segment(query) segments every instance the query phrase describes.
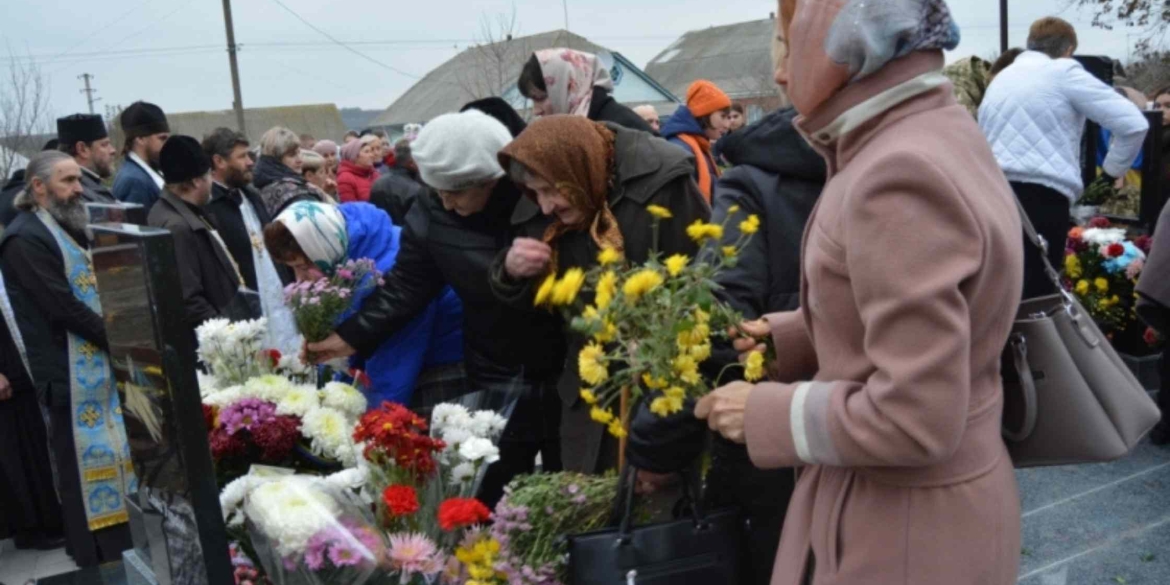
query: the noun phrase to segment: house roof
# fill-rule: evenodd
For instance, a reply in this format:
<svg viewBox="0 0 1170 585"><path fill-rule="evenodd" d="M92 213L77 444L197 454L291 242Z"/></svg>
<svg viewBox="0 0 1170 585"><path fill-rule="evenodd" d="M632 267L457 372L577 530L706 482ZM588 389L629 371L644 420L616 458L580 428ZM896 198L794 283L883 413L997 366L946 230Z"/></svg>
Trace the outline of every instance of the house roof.
<svg viewBox="0 0 1170 585"><path fill-rule="evenodd" d="M775 34L775 20L764 19L692 31L686 33L648 63L645 72L678 96L685 96L689 85L696 80L705 79L714 83L734 99L741 99L775 95L779 90L773 79L771 52L772 38Z"/></svg>
<svg viewBox="0 0 1170 585"><path fill-rule="evenodd" d="M335 104L312 104L306 105L244 109L245 125L250 140L255 144L264 132L275 126L284 126L299 134L308 133L318 138L339 141L348 130ZM217 127L238 128L234 110L182 112L175 113L167 112L167 119L172 133L188 135L200 140ZM111 134L116 144L122 144L121 127L116 119Z"/></svg>
<svg viewBox="0 0 1170 585"><path fill-rule="evenodd" d="M376 126L390 126L423 122L443 114L456 111L467 102L486 97L503 95L513 87L525 62L534 51L552 48L564 47L592 53L609 52L629 70L663 92L668 92L622 56L573 33L563 30L549 32L468 48L430 72L387 108L372 124Z"/></svg>

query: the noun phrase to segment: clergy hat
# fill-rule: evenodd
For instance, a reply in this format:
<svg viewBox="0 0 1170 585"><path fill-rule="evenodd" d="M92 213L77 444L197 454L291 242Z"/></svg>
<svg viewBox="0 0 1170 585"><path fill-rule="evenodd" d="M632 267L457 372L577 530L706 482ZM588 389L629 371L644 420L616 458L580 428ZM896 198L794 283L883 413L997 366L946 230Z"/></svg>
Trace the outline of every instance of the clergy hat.
<svg viewBox="0 0 1170 585"><path fill-rule="evenodd" d="M90 143L108 137L108 131L101 116L94 114L76 114L57 119L57 130L59 143L71 146L79 142Z"/></svg>
<svg viewBox="0 0 1170 585"><path fill-rule="evenodd" d="M150 103L139 101L131 104L121 113L120 122L122 129L128 139L170 132L169 126L165 115L159 107Z"/></svg>
<svg viewBox="0 0 1170 585"><path fill-rule="evenodd" d="M177 184L201 177L211 169L211 162L196 139L186 135L176 135L170 137L164 144L160 152L159 165L167 184Z"/></svg>

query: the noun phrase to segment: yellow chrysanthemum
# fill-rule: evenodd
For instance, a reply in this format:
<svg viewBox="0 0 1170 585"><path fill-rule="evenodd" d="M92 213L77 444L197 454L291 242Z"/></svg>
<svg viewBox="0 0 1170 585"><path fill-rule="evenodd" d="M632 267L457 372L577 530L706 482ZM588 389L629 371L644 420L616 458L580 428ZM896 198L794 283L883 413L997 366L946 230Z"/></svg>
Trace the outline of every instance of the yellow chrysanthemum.
<svg viewBox="0 0 1170 585"><path fill-rule="evenodd" d="M759 230L760 224L760 220L757 215L753 214L739 224L739 228L742 233L748 235L754 234Z"/></svg>
<svg viewBox="0 0 1170 585"><path fill-rule="evenodd" d="M670 398L681 400L685 398L685 390L682 388L677 386L673 386L668 389L664 391L664 395Z"/></svg>
<svg viewBox="0 0 1170 585"><path fill-rule="evenodd" d="M652 215L657 218L662 219L667 219L672 218L672 213L668 209L661 206L655 205L650 205L645 209Z"/></svg>
<svg viewBox="0 0 1170 585"><path fill-rule="evenodd" d="M580 389L580 398L588 405L592 406L597 404L597 400L596 396L592 390L586 389Z"/></svg>
<svg viewBox="0 0 1170 585"><path fill-rule="evenodd" d="M736 213L740 210L740 206L738 205L732 205L728 210L728 215L731 215Z"/></svg>
<svg viewBox="0 0 1170 585"><path fill-rule="evenodd" d="M722 246L722 252L725 257L730 258L736 256L738 251L735 246Z"/></svg>
<svg viewBox="0 0 1170 585"><path fill-rule="evenodd" d="M1073 254L1065 256L1064 267L1066 276L1071 279L1075 279L1080 278L1083 273L1083 269L1079 257Z"/></svg>
<svg viewBox="0 0 1170 585"><path fill-rule="evenodd" d="M591 419L602 424L608 424L615 420L615 415L610 411L594 406L590 412Z"/></svg>
<svg viewBox="0 0 1170 585"><path fill-rule="evenodd" d="M697 220L686 229L689 237L696 242L701 243L708 239L721 239L723 234L723 230L722 226L714 224L706 223L701 220Z"/></svg>
<svg viewBox="0 0 1170 585"><path fill-rule="evenodd" d="M1075 292L1079 295L1083 296L1088 294L1090 289L1090 283L1086 280L1081 280L1077 282L1075 288Z"/></svg>
<svg viewBox="0 0 1170 585"><path fill-rule="evenodd" d="M616 249L607 247L598 254L597 261L603 266L618 263L623 259L623 255L618 251Z"/></svg>
<svg viewBox="0 0 1170 585"><path fill-rule="evenodd" d="M628 433L622 425L620 420L614 420L608 424L608 431L614 438L621 439L626 437Z"/></svg>
<svg viewBox="0 0 1170 585"><path fill-rule="evenodd" d="M611 271L606 271L600 278L598 282L595 298L596 306L601 309L607 308L616 294L617 290L617 276L615 272Z"/></svg>
<svg viewBox="0 0 1170 585"><path fill-rule="evenodd" d="M689 354L699 363L706 361L711 356L711 346L708 342L703 344L696 345L689 348Z"/></svg>
<svg viewBox="0 0 1170 585"><path fill-rule="evenodd" d="M698 384L700 380L697 361L690 354L684 354L676 357L673 362L673 370L677 377L683 382L690 385L694 385Z"/></svg>
<svg viewBox="0 0 1170 585"><path fill-rule="evenodd" d="M650 408L651 412L661 417L666 417L675 413L680 412L683 408L683 400L676 398L663 396L654 399L651 403Z"/></svg>
<svg viewBox="0 0 1170 585"><path fill-rule="evenodd" d="M596 307L592 305L587 305L583 310L581 315L584 320L591 322L601 319Z"/></svg>
<svg viewBox="0 0 1170 585"><path fill-rule="evenodd" d="M604 360L605 353L601 346L594 343L590 343L583 348L579 354L578 359L579 372L581 379L590 385L596 386L607 380L609 375L607 367Z"/></svg>
<svg viewBox="0 0 1170 585"><path fill-rule="evenodd" d="M680 349L684 349L704 344L709 341L710 333L709 326L704 322L698 322L691 330L680 332L677 337L677 343Z"/></svg>
<svg viewBox="0 0 1170 585"><path fill-rule="evenodd" d="M570 304L575 301L578 294L585 281L585 275L582 269L578 268L570 268L565 274L555 285L551 295L551 303L556 306L561 306Z"/></svg>
<svg viewBox="0 0 1170 585"><path fill-rule="evenodd" d="M653 390L666 388L668 384L667 381L661 378L653 378L647 373L642 374L642 380L647 387Z"/></svg>
<svg viewBox="0 0 1170 585"><path fill-rule="evenodd" d="M710 314L700 308L696 308L694 314L695 319L697 323L705 324L709 323L710 318Z"/></svg>
<svg viewBox="0 0 1170 585"><path fill-rule="evenodd" d="M534 301L534 306L541 306L546 304L550 298L557 282L555 274L550 274L542 283L537 292Z"/></svg>
<svg viewBox="0 0 1170 585"><path fill-rule="evenodd" d="M764 357L762 353L758 352L751 352L746 360L744 376L746 380L754 382L764 377Z"/></svg>
<svg viewBox="0 0 1170 585"><path fill-rule="evenodd" d="M664 279L658 272L652 269L644 269L629 277L623 286L622 290L624 295L633 303L662 284Z"/></svg>
<svg viewBox="0 0 1170 585"><path fill-rule="evenodd" d="M602 323L602 328L593 335L594 340L600 343L609 343L615 340L617 336L617 327L610 321L607 320Z"/></svg>
<svg viewBox="0 0 1170 585"><path fill-rule="evenodd" d="M687 265L690 260L688 256L680 254L675 254L666 260L665 263L666 269L670 276L674 277L678 276Z"/></svg>
<svg viewBox="0 0 1170 585"><path fill-rule="evenodd" d="M1110 285L1108 280L1102 277L1098 277L1094 282L1095 287L1099 293L1106 293L1109 291Z"/></svg>

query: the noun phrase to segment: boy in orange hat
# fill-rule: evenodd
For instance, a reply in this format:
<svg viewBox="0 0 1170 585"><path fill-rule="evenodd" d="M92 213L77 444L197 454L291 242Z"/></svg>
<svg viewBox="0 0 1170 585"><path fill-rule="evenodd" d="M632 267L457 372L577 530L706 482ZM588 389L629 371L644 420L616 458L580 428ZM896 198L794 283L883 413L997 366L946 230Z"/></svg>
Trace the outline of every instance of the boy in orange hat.
<svg viewBox="0 0 1170 585"><path fill-rule="evenodd" d="M732 104L731 99L714 84L706 80L697 80L687 90L686 105L680 107L664 124L661 131L663 138L693 153L696 163L695 177L704 196L710 204L714 181L721 175L711 151L711 145L728 132L730 121L729 116Z"/></svg>

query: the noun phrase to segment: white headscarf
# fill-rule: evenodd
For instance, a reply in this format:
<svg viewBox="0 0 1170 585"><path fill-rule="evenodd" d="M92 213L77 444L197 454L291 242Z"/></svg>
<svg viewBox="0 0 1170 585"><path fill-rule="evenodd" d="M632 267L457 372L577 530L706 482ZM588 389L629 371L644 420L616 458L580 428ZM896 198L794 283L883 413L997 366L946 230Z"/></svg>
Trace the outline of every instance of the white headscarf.
<svg viewBox="0 0 1170 585"><path fill-rule="evenodd" d="M274 220L283 224L291 233L310 261L326 274L332 274L336 266L345 261L349 243L345 219L338 207L317 202L302 201L293 204L284 211Z"/></svg>

